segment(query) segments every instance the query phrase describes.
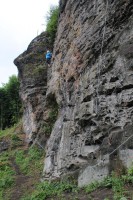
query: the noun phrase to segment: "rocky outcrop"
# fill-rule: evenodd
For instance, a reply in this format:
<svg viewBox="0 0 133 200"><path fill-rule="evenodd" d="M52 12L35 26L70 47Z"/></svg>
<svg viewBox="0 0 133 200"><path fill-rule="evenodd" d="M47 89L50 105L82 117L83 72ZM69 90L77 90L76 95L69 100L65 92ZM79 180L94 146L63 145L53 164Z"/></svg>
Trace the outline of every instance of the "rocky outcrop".
<svg viewBox="0 0 133 200"><path fill-rule="evenodd" d="M0 143L0 152L1 154L4 150L5 151L10 148L11 144L10 145L10 141L6 140L1 140Z"/></svg>
<svg viewBox="0 0 133 200"><path fill-rule="evenodd" d="M23 106L23 127L24 131L26 134L26 138L28 143L31 143L35 141L35 139L40 141L40 142L44 144L47 140L47 136L43 134L46 122L47 115L46 114L46 106L45 99L47 87L47 70L48 72L47 65L45 59L45 54L48 49L51 49L51 45L49 39L49 37L47 33L42 33L42 34L36 37L30 44L25 52L21 54L18 58L16 58L14 62L17 67L18 67L20 83L20 95L22 100Z"/></svg>
<svg viewBox="0 0 133 200"><path fill-rule="evenodd" d="M63 176L67 174L75 174L78 178L79 187L96 179L102 179L113 170L129 166L133 160L132 154L133 152L133 138L131 137L133 133L133 120L132 116L133 110L133 9L133 2L129 0L112 1L108 0L84 1L86 0L79 1L68 0L62 2L57 36L54 51L55 60L52 66L52 77L49 83L47 93L47 99L51 94L55 96L60 108L58 120L56 122L50 138L48 142L48 148L45 161L44 174L44 178L55 178ZM118 148L128 138L130 139L125 144Z"/></svg>
<svg viewBox="0 0 133 200"><path fill-rule="evenodd" d="M38 79L33 75L29 82L29 75L25 77L27 71L29 71L29 65L33 70L36 65L40 65L36 59L29 59L25 62L27 54L23 54L14 62L18 66L21 82L21 94L24 104L24 126L30 129L24 128L28 135L36 135L39 131L44 138L45 136L45 131L40 131L41 123L46 122L46 105L55 104L58 108L58 113L53 121L57 118L47 143L45 163L43 175L45 179L53 179L62 177L72 175L78 179L79 187L96 180L101 180L113 170L123 170L124 167L129 167L133 160L133 119L132 115L133 111L133 4L132 0L96 0L92 1L78 0L63 0L59 2L61 7L57 35L54 47L51 80L46 84L46 67L43 71L44 75L38 75ZM40 52L38 55L42 56L44 52ZM32 55L33 49L30 50ZM20 58L24 57L24 61ZM39 83L39 87L36 87Z"/></svg>

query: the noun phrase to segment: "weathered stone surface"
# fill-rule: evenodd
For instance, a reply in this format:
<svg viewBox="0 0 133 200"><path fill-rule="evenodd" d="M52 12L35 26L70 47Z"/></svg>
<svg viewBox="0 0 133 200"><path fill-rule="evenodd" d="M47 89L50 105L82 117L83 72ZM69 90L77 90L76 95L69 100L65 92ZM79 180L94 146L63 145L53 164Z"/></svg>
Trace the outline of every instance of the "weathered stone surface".
<svg viewBox="0 0 133 200"><path fill-rule="evenodd" d="M63 122L61 126L60 135L57 131L57 122L51 134L50 138L47 145L48 146L44 170L44 178L51 178L60 177L66 174L70 174L77 171L78 177L79 186L89 183L95 179L101 179L113 170L119 167L117 164L120 160L121 165L130 166L129 157L125 154L133 154L132 150L133 138L120 147L119 146L133 134L132 124L133 126L133 72L132 68L133 62L133 2L130 0L109 1L111 0L80 1L68 0L66 1L61 1L61 10L57 36L54 51L54 62L52 66L52 77L48 85L47 96L54 95L60 107L59 118ZM53 147L57 138L59 146L53 152Z"/></svg>
<svg viewBox="0 0 133 200"><path fill-rule="evenodd" d="M0 142L0 153L10 148L11 145L9 141L7 140L3 140L1 141Z"/></svg>
<svg viewBox="0 0 133 200"><path fill-rule="evenodd" d="M60 6L61 8L57 35L54 47L51 79L47 82L47 70L44 61L43 54L45 50L47 42L46 38L43 34L33 41L25 53L19 56L15 62L19 70L19 75L21 82L21 96L24 106L24 129L28 138L33 140L37 137L40 137L40 141L46 141L46 135L42 128L49 119L47 106L54 102L58 102L58 116L50 136L47 142L45 163L43 175L44 179L54 179L70 175L76 174L79 186L87 184L96 179L100 180L107 176L111 171L121 167L129 167L133 160L132 154L133 154L133 85L133 0L96 0L92 1L80 0L60 0ZM40 74L32 73L39 68L43 69ZM39 49L41 44L42 50Z"/></svg>
<svg viewBox="0 0 133 200"><path fill-rule="evenodd" d="M45 99L47 87L47 71L48 71L45 59L45 54L47 50L47 49L51 49L51 47L48 34L44 33L42 33L42 34L36 37L30 44L25 52L21 54L18 58L16 58L14 62L17 67L18 67L20 83L20 95L22 100L24 112L23 117L23 127L24 131L26 134L27 140L28 142L32 142L36 139L40 141L43 144L45 144L48 137L45 135L44 131L44 127L47 119L46 110L46 106Z"/></svg>

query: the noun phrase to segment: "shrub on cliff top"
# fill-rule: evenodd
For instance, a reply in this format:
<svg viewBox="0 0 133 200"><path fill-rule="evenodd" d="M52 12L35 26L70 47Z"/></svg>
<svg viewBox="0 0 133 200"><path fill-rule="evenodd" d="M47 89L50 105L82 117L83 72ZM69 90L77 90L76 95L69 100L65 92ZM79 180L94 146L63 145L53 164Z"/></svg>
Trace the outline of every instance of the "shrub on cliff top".
<svg viewBox="0 0 133 200"><path fill-rule="evenodd" d="M59 11L59 7L57 6L52 6L50 9L50 10L47 15L47 20L46 31L49 33L51 42L53 44L54 42L57 30L58 19Z"/></svg>

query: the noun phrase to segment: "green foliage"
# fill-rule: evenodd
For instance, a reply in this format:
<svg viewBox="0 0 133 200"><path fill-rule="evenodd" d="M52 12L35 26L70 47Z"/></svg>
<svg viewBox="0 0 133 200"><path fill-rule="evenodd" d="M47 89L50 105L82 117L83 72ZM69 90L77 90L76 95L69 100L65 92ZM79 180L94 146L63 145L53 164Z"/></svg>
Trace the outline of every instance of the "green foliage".
<svg viewBox="0 0 133 200"><path fill-rule="evenodd" d="M94 182L89 185L85 187L85 191L88 193L90 193L94 191L95 190L100 187L100 183L96 181Z"/></svg>
<svg viewBox="0 0 133 200"><path fill-rule="evenodd" d="M59 11L59 7L57 6L52 6L50 9L50 10L47 16L47 22L46 31L49 33L51 42L53 44L54 42L57 30L58 19Z"/></svg>
<svg viewBox="0 0 133 200"><path fill-rule="evenodd" d="M122 179L121 178L114 175L112 175L112 189L114 193L114 200L117 200L123 197L124 195L124 183Z"/></svg>
<svg viewBox="0 0 133 200"><path fill-rule="evenodd" d="M10 127L12 128L8 128L4 130L1 130L0 133L0 140L3 138L10 138L13 133L14 129L14 127Z"/></svg>
<svg viewBox="0 0 133 200"><path fill-rule="evenodd" d="M16 148L18 146L20 147L23 143L21 137L20 139L20 134L19 136L15 133L16 127L17 129L20 125L21 127L21 120L19 123L14 125L13 127L0 131L0 141L7 141L9 145L9 148L12 149Z"/></svg>
<svg viewBox="0 0 133 200"><path fill-rule="evenodd" d="M15 152L16 162L20 167L21 171L25 174L33 174L35 170L40 172L42 171L43 167L44 152L40 149L36 148L38 147L32 147L34 148L30 148L28 152L24 152L23 150L19 150Z"/></svg>
<svg viewBox="0 0 133 200"><path fill-rule="evenodd" d="M14 190L16 187L15 182L16 184L16 178L18 175L15 167L16 165L18 170L19 169L20 174L25 174L26 179L27 181L27 177L35 177L33 178L32 179L32 185L33 185L38 182L38 180L40 177L43 169L44 161L44 151L41 150L34 146L34 148L25 149L26 146L22 146L22 149L20 149L20 145L18 148L18 144L25 145L22 140L23 136L20 131L20 134L13 134L14 132L14 128L19 126L15 126L11 128L3 131L2 131L0 136L0 140L2 141L6 140L10 142L11 145L9 150L5 151L0 154L0 200L7 200L11 199L12 194ZM23 190L21 187L19 191ZM15 162L17 159L17 163ZM14 172L16 171L17 173Z"/></svg>
<svg viewBox="0 0 133 200"><path fill-rule="evenodd" d="M20 147L22 144L22 140L15 134L14 133L11 137L11 148L13 149L17 147Z"/></svg>
<svg viewBox="0 0 133 200"><path fill-rule="evenodd" d="M74 183L66 182L52 182L54 183L46 182L42 182L37 185L35 190L32 195L31 195L27 197L22 198L21 200L44 200L48 198L49 197L59 196L61 200L62 195L63 197L63 192L74 192L78 190L76 185L72 184Z"/></svg>
<svg viewBox="0 0 133 200"><path fill-rule="evenodd" d="M132 166L127 170L127 174L122 176L122 178L124 182L124 183L128 182L132 184L133 184L133 166Z"/></svg>
<svg viewBox="0 0 133 200"><path fill-rule="evenodd" d="M13 183L14 181L12 176L14 173L9 166L8 166L2 165L4 166L0 166L0 171L1 169L0 174L1 179L0 184L0 188L5 188L10 187Z"/></svg>
<svg viewBox="0 0 133 200"><path fill-rule="evenodd" d="M128 199L128 193L127 195L125 190L124 187L124 185L131 182L132 184L133 182L133 175L132 171L133 167L131 167L128 171L128 173L127 174L122 176L117 176L113 171L112 175L104 179L103 181L99 182L96 181L85 187L85 191L88 193L90 193L99 188L112 188L112 189L114 195L113 199L115 200L119 200L126 199L126 195Z"/></svg>
<svg viewBox="0 0 133 200"><path fill-rule="evenodd" d="M44 131L47 136L49 136L50 135L52 130L52 126L50 124L46 124L45 126L44 124Z"/></svg>
<svg viewBox="0 0 133 200"><path fill-rule="evenodd" d="M0 122L0 127L1 129L5 129L6 127L10 127L16 123L19 119L20 117L20 112L21 104L19 96L19 83L18 78L14 75L9 78L9 82L8 83L3 85L4 86L0 88Z"/></svg>
<svg viewBox="0 0 133 200"><path fill-rule="evenodd" d="M14 172L11 168L10 164L9 163L9 156L7 152L3 152L2 154L1 152L0 161L0 199L3 199L4 194L6 190L6 189L11 188L14 184Z"/></svg>
<svg viewBox="0 0 133 200"><path fill-rule="evenodd" d="M52 124L55 123L56 119L57 119L58 111L58 105L56 104L54 104L51 109L49 113L49 119Z"/></svg>
<svg viewBox="0 0 133 200"><path fill-rule="evenodd" d="M20 138L15 134L11 136L12 141L16 142L20 141Z"/></svg>
<svg viewBox="0 0 133 200"><path fill-rule="evenodd" d="M128 170L128 176L133 176L133 164Z"/></svg>

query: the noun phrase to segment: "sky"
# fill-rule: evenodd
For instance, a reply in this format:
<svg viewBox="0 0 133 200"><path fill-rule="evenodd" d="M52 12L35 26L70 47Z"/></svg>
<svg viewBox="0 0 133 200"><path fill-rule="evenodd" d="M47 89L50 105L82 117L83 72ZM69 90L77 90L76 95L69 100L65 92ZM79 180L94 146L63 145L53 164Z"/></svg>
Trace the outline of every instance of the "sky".
<svg viewBox="0 0 133 200"><path fill-rule="evenodd" d="M9 81L9 77L13 75L13 74L17 75L18 74L17 67L13 64L13 60L26 50L30 42L39 34L44 31L45 31L46 23L46 16L49 10L52 5L58 5L59 0L0 0L0 87Z"/></svg>

